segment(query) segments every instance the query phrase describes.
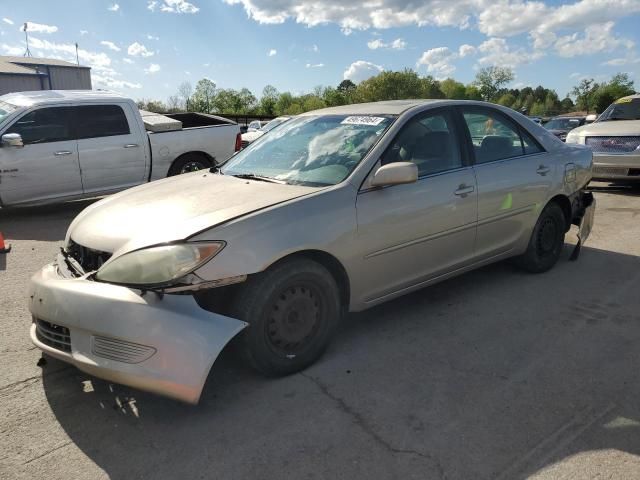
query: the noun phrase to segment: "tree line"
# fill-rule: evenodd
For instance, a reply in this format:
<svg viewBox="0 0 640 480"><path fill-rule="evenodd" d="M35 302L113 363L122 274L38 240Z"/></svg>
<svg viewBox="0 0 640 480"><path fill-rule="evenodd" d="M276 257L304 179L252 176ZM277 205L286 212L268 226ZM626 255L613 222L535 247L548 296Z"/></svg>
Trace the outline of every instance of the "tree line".
<svg viewBox="0 0 640 480"><path fill-rule="evenodd" d="M183 82L176 93L165 102L141 99L137 105L142 109L162 113L189 111L234 115L262 115L266 116L293 115L321 108L356 103L390 100L427 98L432 99L461 99L490 101L535 116L551 116L576 111L585 111L589 113L600 113L615 100L635 92L634 83L626 73L618 73L607 82L598 83L591 79L583 79L572 89L571 94L575 100L567 96L561 100L555 90L543 87L505 88L515 78L512 69L493 66L479 70L474 81L466 85L451 78L439 81L430 76L420 76L414 70L384 71L356 85L350 80L344 80L335 87L317 87L311 92L300 95L280 91L268 84L258 99L247 87L239 90L218 88L210 79L201 79L194 87L188 82Z"/></svg>

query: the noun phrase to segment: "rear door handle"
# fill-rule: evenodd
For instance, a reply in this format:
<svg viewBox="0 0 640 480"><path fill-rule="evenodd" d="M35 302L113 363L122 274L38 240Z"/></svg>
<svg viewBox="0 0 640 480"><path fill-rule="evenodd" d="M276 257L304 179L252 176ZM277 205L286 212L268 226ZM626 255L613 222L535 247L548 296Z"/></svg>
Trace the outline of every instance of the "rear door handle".
<svg viewBox="0 0 640 480"><path fill-rule="evenodd" d="M468 186L464 184L461 184L455 192L454 190L454 194L458 196L466 197L466 195L473 192L474 190L474 186Z"/></svg>
<svg viewBox="0 0 640 480"><path fill-rule="evenodd" d="M536 171L536 173L542 176L544 176L548 173L550 172L550 168L545 166L546 165L540 165Z"/></svg>
<svg viewBox="0 0 640 480"><path fill-rule="evenodd" d="M136 144L127 144L123 146L125 147L123 148L136 148L140 145Z"/></svg>
<svg viewBox="0 0 640 480"><path fill-rule="evenodd" d="M65 156L72 155L72 152L70 151L59 151L54 153L54 156Z"/></svg>

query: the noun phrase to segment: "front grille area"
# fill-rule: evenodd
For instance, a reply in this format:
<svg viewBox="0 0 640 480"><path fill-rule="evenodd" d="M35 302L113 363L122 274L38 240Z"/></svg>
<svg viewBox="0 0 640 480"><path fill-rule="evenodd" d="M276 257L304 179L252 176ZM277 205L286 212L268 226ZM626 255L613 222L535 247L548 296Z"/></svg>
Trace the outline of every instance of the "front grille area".
<svg viewBox="0 0 640 480"><path fill-rule="evenodd" d="M85 272L90 272L96 270L111 257L111 253L90 249L80 245L70 240L66 250L68 254L80 264Z"/></svg>
<svg viewBox="0 0 640 480"><path fill-rule="evenodd" d="M121 362L134 364L145 361L156 353L156 349L152 347L107 337L97 336L92 337L92 352L97 356Z"/></svg>
<svg viewBox="0 0 640 480"><path fill-rule="evenodd" d="M587 137L585 140L585 144L591 148L593 152L619 154L632 153L640 148L640 136L613 137L611 136L601 137Z"/></svg>
<svg viewBox="0 0 640 480"><path fill-rule="evenodd" d="M70 332L68 328L38 319L36 319L36 336L39 341L53 348L69 353L71 352L71 345Z"/></svg>
<svg viewBox="0 0 640 480"><path fill-rule="evenodd" d="M596 174L619 175L627 176L629 173L629 169L622 167L613 167L593 166L593 173Z"/></svg>

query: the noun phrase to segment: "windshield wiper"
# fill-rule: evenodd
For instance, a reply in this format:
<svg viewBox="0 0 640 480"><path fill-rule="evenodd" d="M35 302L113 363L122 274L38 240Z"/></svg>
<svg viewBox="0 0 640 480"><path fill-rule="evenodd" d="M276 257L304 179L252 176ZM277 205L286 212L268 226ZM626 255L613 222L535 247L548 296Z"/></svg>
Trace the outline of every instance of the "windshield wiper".
<svg viewBox="0 0 640 480"><path fill-rule="evenodd" d="M270 177L259 175L248 173L243 174L235 174L229 175L236 178L253 180L281 184L287 184L287 181L280 180Z"/></svg>

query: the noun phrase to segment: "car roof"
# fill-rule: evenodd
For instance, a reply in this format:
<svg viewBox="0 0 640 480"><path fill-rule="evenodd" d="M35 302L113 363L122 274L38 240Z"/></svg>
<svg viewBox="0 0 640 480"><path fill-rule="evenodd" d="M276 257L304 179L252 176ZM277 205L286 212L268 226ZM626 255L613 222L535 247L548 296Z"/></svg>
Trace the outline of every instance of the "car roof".
<svg viewBox="0 0 640 480"><path fill-rule="evenodd" d="M0 97L1 100L11 104L26 107L43 104L52 103L61 103L66 101L107 100L129 100L125 97L112 91L95 90L44 90L40 91L30 91L10 93Z"/></svg>
<svg viewBox="0 0 640 480"><path fill-rule="evenodd" d="M442 102L445 100L431 99L410 99L408 100L395 100L364 103L352 104L326 108L300 114L303 116L308 115L323 115L342 114L359 115L382 114L398 115L414 107Z"/></svg>

